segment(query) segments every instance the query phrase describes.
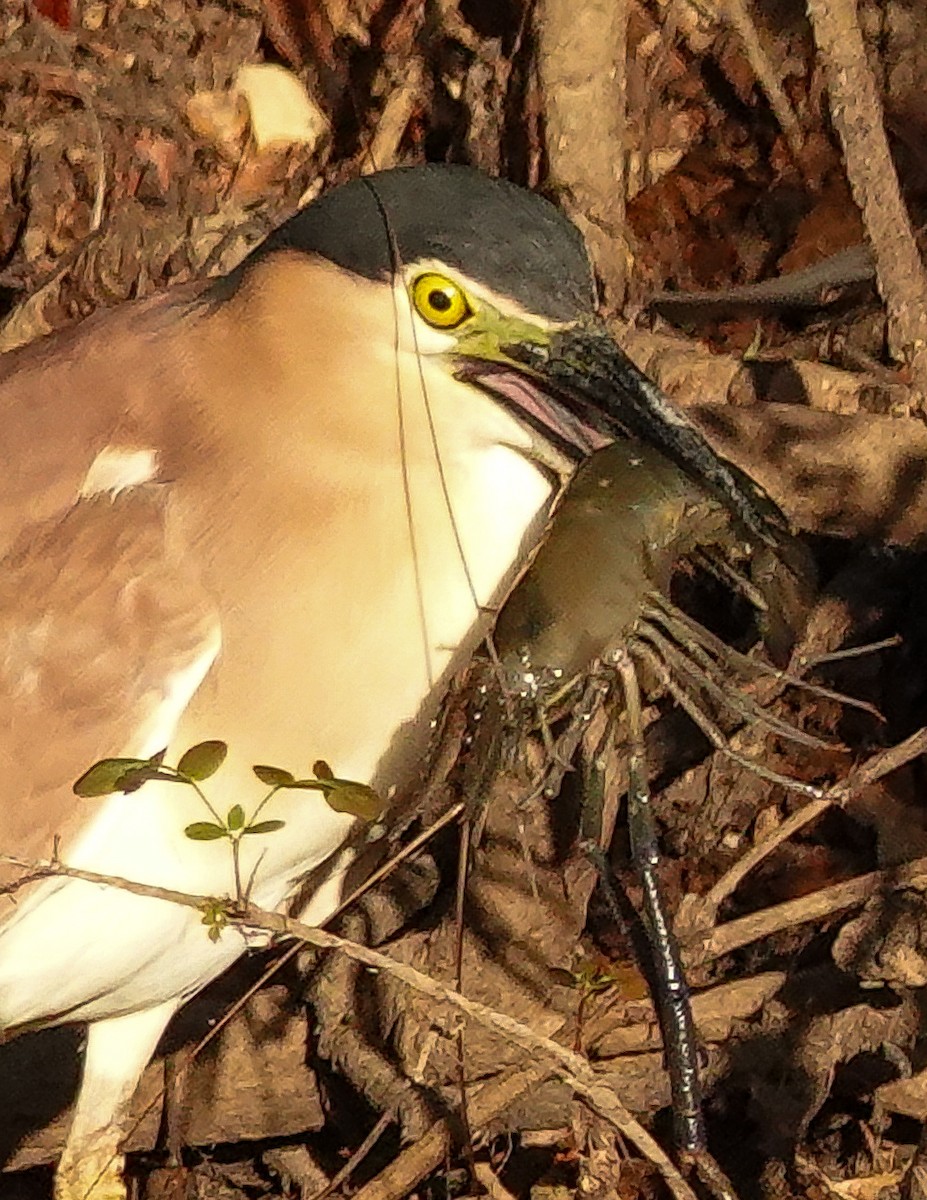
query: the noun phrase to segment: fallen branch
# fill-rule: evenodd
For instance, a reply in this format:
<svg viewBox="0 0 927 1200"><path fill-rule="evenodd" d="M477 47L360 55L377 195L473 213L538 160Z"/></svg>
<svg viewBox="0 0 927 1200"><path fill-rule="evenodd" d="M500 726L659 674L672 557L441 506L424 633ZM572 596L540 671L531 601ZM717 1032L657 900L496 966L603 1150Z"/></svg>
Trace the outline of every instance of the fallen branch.
<svg viewBox="0 0 927 1200"><path fill-rule="evenodd" d="M927 858L921 858L899 867L893 867L864 874L819 890L802 897L760 910L741 918L725 923L698 940L689 941L684 948L684 961L691 966L705 964L748 944L801 924L826 917L866 901L878 894L901 888L927 890Z"/></svg>

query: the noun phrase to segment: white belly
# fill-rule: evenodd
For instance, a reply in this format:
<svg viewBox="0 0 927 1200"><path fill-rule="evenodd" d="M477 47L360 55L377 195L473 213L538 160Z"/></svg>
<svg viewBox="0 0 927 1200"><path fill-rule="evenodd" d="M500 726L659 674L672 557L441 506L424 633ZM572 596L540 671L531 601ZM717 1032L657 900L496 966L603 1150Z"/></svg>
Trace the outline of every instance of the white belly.
<svg viewBox="0 0 927 1200"><path fill-rule="evenodd" d="M437 697L434 684L448 667L472 650L481 606L491 603L520 557L519 546L550 500L550 482L521 456L496 446L467 477L466 494L452 492L456 510L468 515L457 531L471 570L465 572L449 515L440 501L416 509L417 578L409 565L408 546L395 541L397 528L405 537L395 487L373 488L367 506L347 507L322 530L310 528L298 555L284 512L267 513L267 530L280 530L280 552L270 531L260 546L229 538L243 560L230 563L222 533L207 529L202 534L231 589L217 597L222 619L222 649L172 733L156 720L144 729L145 744L129 751L146 756L170 741L168 760L175 762L189 745L209 737L228 741L230 758L204 789L219 813L239 803L250 816L266 791L250 771L254 763L269 763L306 776L320 757L341 777L372 783L386 796L392 786L409 782L380 766L395 737L404 742L406 766L422 750ZM0 1026L56 1019L100 1019L191 994L231 963L246 946L241 934L228 929L212 943L197 911L78 881L51 880L27 897L0 932ZM230 843L192 841L182 832L189 823L211 819L193 790L173 783L148 783L136 793L109 797L64 858L73 865L196 894L224 897L235 892ZM242 839L241 875L258 905L274 908L293 890L294 882L331 858L351 830L353 818L332 811L318 792L279 792L259 816L286 822L280 831ZM321 922L337 904L341 865L315 898L308 919ZM370 550L366 560L337 553L360 529ZM236 499L253 524L253 501L244 490ZM186 519L199 501L195 493L179 499ZM434 491L433 481L413 478L413 486ZM235 500L221 517L235 526ZM207 549L203 554L206 583L212 566Z"/></svg>

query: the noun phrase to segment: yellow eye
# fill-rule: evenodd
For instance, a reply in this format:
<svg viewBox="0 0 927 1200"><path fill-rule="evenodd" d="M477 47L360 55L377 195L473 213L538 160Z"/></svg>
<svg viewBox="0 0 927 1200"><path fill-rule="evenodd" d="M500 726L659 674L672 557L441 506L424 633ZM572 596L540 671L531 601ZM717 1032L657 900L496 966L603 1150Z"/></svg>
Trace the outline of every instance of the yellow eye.
<svg viewBox="0 0 927 1200"><path fill-rule="evenodd" d="M413 303L417 312L431 326L444 330L454 329L473 313L465 294L459 286L447 277L437 273L426 273L417 277L412 285L411 292Z"/></svg>

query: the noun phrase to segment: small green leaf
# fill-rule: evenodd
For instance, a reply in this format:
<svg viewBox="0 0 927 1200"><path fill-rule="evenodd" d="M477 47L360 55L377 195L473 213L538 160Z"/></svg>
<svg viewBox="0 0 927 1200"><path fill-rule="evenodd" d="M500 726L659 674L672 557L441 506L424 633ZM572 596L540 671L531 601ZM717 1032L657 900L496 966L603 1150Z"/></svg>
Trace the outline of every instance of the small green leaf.
<svg viewBox="0 0 927 1200"><path fill-rule="evenodd" d="M209 740L197 744L189 748L182 756L177 768L178 772L190 780L201 782L211 777L223 763L228 753L228 747L226 743L216 740Z"/></svg>
<svg viewBox="0 0 927 1200"><path fill-rule="evenodd" d="M261 834L271 833L283 828L285 824L284 820L272 819L256 823L245 828L242 832L246 835Z"/></svg>
<svg viewBox="0 0 927 1200"><path fill-rule="evenodd" d="M149 765L155 768L162 767L167 753L167 746L165 748L152 755L148 760Z"/></svg>
<svg viewBox="0 0 927 1200"><path fill-rule="evenodd" d="M187 826L184 831L188 839L199 841L208 841L217 840L228 836L228 831L221 825L211 822L196 822Z"/></svg>
<svg viewBox="0 0 927 1200"><path fill-rule="evenodd" d="M217 899L209 899L203 904L201 909L203 913L202 924L208 926L208 936L211 941L217 942L221 936L222 930L228 923L228 917L227 902Z"/></svg>
<svg viewBox="0 0 927 1200"><path fill-rule="evenodd" d="M137 772L148 766L148 761L135 758L108 758L100 761L89 768L73 785L73 793L79 797L88 798L110 795L123 790L121 782L125 776L131 772Z"/></svg>
<svg viewBox="0 0 927 1200"><path fill-rule="evenodd" d="M233 832L237 832L243 828L245 821L245 816L244 811L241 805L235 804L229 811L227 815L226 822L227 829Z"/></svg>
<svg viewBox="0 0 927 1200"><path fill-rule="evenodd" d="M330 765L324 760L319 759L313 765L313 772L318 779L323 780L333 780L335 777Z"/></svg>
<svg viewBox="0 0 927 1200"><path fill-rule="evenodd" d="M325 791L325 799L330 808L337 812L348 813L368 823L372 823L381 817L386 807L383 801L373 789L366 785L347 781L333 781L335 785Z"/></svg>
<svg viewBox="0 0 927 1200"><path fill-rule="evenodd" d="M253 772L260 781L268 786L275 787L284 787L295 782L294 774L284 769L261 764L252 766Z"/></svg>

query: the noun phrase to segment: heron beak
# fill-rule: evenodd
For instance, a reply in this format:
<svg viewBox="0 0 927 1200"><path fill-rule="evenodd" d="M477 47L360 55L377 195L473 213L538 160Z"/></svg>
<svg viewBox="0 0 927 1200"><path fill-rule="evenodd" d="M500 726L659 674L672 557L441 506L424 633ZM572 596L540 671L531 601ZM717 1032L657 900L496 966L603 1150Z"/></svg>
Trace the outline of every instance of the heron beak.
<svg viewBox="0 0 927 1200"><path fill-rule="evenodd" d="M627 356L603 327L589 326L554 331L541 338L524 338L500 344L491 361L475 357L458 360L458 375L491 391L540 432L577 458L618 439L635 438L663 453L697 483L716 496L750 536L777 550L788 533L788 523L776 504L754 481L715 450L700 431Z"/></svg>

